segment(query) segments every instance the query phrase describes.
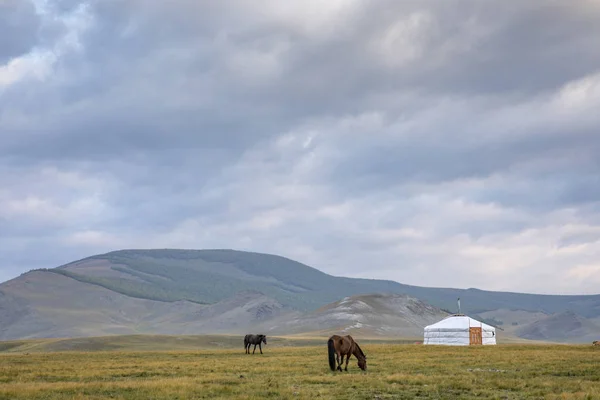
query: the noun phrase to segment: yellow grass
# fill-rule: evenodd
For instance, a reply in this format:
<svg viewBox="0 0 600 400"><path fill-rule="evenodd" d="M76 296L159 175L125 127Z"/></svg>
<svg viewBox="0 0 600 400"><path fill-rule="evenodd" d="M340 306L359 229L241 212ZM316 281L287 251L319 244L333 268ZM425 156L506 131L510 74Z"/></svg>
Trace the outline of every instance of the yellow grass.
<svg viewBox="0 0 600 400"><path fill-rule="evenodd" d="M368 372L362 373L352 358L348 373L333 373L328 369L325 339L322 345L298 347L266 346L264 355L245 355L241 344L238 349L212 350L144 351L89 351L0 353L0 399L191 399L212 398L261 399L330 399L489 398L502 399L542 398L553 399L600 399L600 348L589 345L505 345L463 348L412 345L364 343L362 347L368 357Z"/></svg>
<svg viewBox="0 0 600 400"><path fill-rule="evenodd" d="M0 342L0 352L45 352L68 351L104 351L108 350L115 351L166 351L178 351L205 349L238 349L242 346L243 338L238 335L118 335L112 336L72 338L38 339L17 340ZM322 336L284 336L274 337L268 336L268 344L270 348L279 347L317 346L327 340ZM360 338L361 343L411 344L421 339L415 338L393 339L389 338Z"/></svg>

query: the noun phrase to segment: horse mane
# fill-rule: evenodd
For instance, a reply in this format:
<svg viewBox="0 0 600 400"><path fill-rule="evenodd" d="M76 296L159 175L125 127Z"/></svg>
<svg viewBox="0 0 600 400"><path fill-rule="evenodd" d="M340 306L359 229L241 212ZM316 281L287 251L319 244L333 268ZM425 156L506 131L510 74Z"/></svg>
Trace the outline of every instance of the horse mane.
<svg viewBox="0 0 600 400"><path fill-rule="evenodd" d="M354 344L356 347L357 352L364 358L366 359L366 357L362 350L358 344L359 343L354 342Z"/></svg>

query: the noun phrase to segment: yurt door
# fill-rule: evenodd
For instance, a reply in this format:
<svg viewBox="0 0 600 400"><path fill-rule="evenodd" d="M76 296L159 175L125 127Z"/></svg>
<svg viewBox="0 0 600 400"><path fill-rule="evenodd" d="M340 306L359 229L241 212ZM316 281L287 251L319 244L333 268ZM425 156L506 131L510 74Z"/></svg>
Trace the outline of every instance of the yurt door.
<svg viewBox="0 0 600 400"><path fill-rule="evenodd" d="M470 345L481 345L482 343L482 328L480 327L470 327L469 332L470 330Z"/></svg>

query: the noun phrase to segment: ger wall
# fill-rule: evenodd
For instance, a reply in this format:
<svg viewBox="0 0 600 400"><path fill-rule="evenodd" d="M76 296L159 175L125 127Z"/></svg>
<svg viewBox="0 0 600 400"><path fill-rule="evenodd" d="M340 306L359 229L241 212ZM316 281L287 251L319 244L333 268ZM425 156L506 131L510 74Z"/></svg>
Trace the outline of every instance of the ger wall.
<svg viewBox="0 0 600 400"><path fill-rule="evenodd" d="M470 336L468 330L460 330L441 329L437 330L426 330L424 334L424 345L447 345L466 346L470 345ZM482 331L482 345L496 345L496 340L495 333L492 331Z"/></svg>

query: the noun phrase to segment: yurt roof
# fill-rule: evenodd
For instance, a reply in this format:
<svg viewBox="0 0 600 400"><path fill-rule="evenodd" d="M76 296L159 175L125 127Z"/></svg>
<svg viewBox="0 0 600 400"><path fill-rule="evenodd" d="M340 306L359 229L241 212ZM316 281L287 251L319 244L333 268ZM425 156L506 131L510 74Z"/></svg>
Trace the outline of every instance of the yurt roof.
<svg viewBox="0 0 600 400"><path fill-rule="evenodd" d="M486 331L495 330L495 328L489 325L469 317L465 315L451 315L440 321L434 324L425 327L426 330L433 329L443 329L462 330L466 330L471 327L480 327Z"/></svg>

